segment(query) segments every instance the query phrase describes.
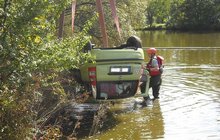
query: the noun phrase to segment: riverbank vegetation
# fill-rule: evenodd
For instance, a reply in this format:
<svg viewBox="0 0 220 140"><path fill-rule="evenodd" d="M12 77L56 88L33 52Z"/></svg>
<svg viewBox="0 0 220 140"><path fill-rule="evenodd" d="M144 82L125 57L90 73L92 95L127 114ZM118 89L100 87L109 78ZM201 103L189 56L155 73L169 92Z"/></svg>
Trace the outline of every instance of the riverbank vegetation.
<svg viewBox="0 0 220 140"><path fill-rule="evenodd" d="M39 123L44 122L57 107L67 103L72 102L72 97L76 92L74 88L78 86L72 76L70 70L74 68L78 68L80 64L93 58L89 55L81 53L82 47L91 39L99 47L101 43L101 38L95 5L95 1L87 0L83 0L77 1L74 32L71 31L71 4L72 0L54 1L30 0L21 1L7 0L0 0L0 96L0 139L31 139L39 131ZM108 36L110 44L117 45L124 42L129 35L135 34L135 29L154 28L158 29L162 28L169 29L220 29L220 2L216 0L163 0L131 1L125 0L117 1L117 12L119 19L122 38L118 37L118 34L111 16L111 12L108 1L103 1ZM63 10L65 14L64 34L62 39L57 39L57 35L59 23L59 17ZM54 134L54 139L62 134L56 130L61 128L51 127L55 129L48 129L42 136ZM64 87L73 88L71 91Z"/></svg>
<svg viewBox="0 0 220 140"><path fill-rule="evenodd" d="M83 46L86 44L90 37L87 32L92 25L93 19L88 19L89 22L85 22L83 26L83 30L76 35L62 39L57 39L56 30L56 26L57 20L61 12L69 6L71 2L70 0L65 0L61 2L55 1L44 1L40 0L20 1L0 0L1 8L0 43L0 139L14 140L31 139L39 130L39 124L47 119L56 107L68 101L67 99L74 95L64 91L65 90L64 86L74 87L75 83L69 71L70 69L79 67L77 66L91 58L90 56L80 53Z"/></svg>

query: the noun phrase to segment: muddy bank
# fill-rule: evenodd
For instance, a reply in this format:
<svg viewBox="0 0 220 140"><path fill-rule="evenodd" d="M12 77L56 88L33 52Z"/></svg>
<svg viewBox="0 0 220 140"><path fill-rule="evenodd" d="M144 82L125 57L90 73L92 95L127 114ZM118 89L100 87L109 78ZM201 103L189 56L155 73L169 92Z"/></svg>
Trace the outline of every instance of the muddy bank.
<svg viewBox="0 0 220 140"><path fill-rule="evenodd" d="M41 132L43 132L47 131L47 133L51 133L51 135L54 139L54 135L57 135L57 138L62 139L79 139L87 137L92 136L97 133L102 129L103 125L107 121L106 117L107 117L109 103L77 103L73 102L75 103L69 103L65 105L64 105L52 113L40 126ZM42 133L38 133L36 137L39 139L42 137L45 138L45 135ZM48 128L49 130L51 132L48 132ZM51 130L54 129L56 130Z"/></svg>

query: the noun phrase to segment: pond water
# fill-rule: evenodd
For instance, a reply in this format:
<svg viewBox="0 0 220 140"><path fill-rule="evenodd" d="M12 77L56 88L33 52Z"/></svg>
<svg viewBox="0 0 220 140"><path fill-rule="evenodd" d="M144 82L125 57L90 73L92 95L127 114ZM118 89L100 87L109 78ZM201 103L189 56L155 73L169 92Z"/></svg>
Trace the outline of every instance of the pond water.
<svg viewBox="0 0 220 140"><path fill-rule="evenodd" d="M140 33L144 47L154 47L158 48L159 54L165 58L165 67L163 77L163 81L160 93L160 99L153 102L147 108L135 103L141 102L142 98L129 98L110 107L111 112L111 116L108 117L108 122L100 133L88 139L113 140L125 140L123 139L134 140L161 139L179 139L189 140L198 139L220 139L220 33L195 33L187 32L183 33L159 31L152 32L144 32ZM151 89L150 91L150 95L152 98Z"/></svg>

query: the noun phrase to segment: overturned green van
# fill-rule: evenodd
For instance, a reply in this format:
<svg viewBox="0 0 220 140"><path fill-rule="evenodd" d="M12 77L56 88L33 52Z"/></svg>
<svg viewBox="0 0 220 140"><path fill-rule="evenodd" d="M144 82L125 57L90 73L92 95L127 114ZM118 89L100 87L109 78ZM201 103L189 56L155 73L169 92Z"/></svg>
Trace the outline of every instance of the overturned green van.
<svg viewBox="0 0 220 140"><path fill-rule="evenodd" d="M81 66L79 70L81 84L89 91L90 91L95 99L102 100L117 99L121 99L131 97L135 95L137 91L139 84L139 80L141 75L142 67L144 63L144 53L139 40L133 38L133 42L129 43L130 36L127 43L115 48L91 48L86 52L91 54L95 59L95 63L86 63Z"/></svg>

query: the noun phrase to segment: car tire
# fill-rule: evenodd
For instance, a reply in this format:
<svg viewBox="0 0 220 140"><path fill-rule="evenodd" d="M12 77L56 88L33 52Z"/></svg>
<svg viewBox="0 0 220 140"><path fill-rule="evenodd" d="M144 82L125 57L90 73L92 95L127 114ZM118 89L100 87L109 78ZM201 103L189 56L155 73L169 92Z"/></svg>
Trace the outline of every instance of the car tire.
<svg viewBox="0 0 220 140"><path fill-rule="evenodd" d="M141 41L139 37L132 35L134 36L130 36L127 40L126 45L127 43L127 47L132 48L136 48L134 49L141 48L142 48Z"/></svg>

